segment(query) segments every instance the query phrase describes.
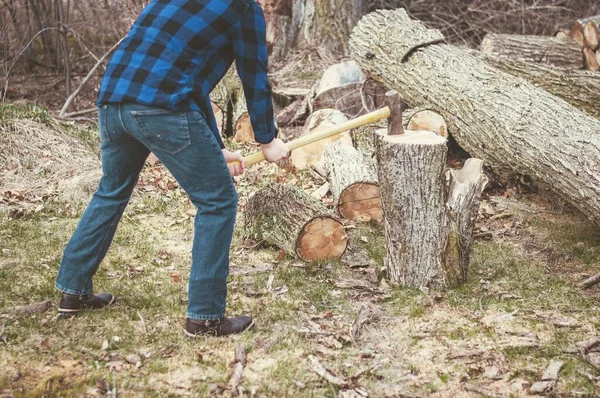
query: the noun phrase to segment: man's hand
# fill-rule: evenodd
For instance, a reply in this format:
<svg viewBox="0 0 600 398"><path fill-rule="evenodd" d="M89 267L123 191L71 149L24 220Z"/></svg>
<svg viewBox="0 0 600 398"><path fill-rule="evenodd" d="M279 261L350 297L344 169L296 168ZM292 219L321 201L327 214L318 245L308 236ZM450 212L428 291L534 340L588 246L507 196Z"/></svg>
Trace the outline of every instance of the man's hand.
<svg viewBox="0 0 600 398"><path fill-rule="evenodd" d="M261 149L264 155L265 159L269 162L276 162L285 159L289 156L289 150L287 146L281 139L275 138L270 143L266 144L261 144Z"/></svg>
<svg viewBox="0 0 600 398"><path fill-rule="evenodd" d="M239 162L232 165L228 165L229 170L231 175L234 176L242 175L245 171L245 161L243 157L239 153L235 153L228 150L225 147L222 151L224 158L227 163L236 161Z"/></svg>

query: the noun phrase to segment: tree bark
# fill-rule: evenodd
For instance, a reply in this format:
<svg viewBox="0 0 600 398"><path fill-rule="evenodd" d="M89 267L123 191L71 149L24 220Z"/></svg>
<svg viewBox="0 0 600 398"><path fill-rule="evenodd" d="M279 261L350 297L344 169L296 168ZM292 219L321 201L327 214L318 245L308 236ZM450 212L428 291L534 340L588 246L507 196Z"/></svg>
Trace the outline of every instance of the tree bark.
<svg viewBox="0 0 600 398"><path fill-rule="evenodd" d="M223 116L219 128L224 136L229 137L233 136L235 131L234 113L235 103L240 96L244 98L242 82L237 74L235 67L231 67L227 72L223 78L211 92L210 97L211 101L222 111Z"/></svg>
<svg viewBox="0 0 600 398"><path fill-rule="evenodd" d="M294 186L278 184L264 189L258 192L249 200L245 213L246 227L250 234L260 241L264 241L285 250L287 254L296 255L307 262L341 258L346 249L347 245L347 238L343 225L321 202Z"/></svg>
<svg viewBox="0 0 600 398"><path fill-rule="evenodd" d="M407 130L404 134L390 135L384 130L378 130L375 135L378 178L380 182L386 241L385 267L391 282L418 287L444 287L447 283L442 260L445 248L444 238L445 234L445 169L447 152L446 139L430 132L415 132Z"/></svg>
<svg viewBox="0 0 600 398"><path fill-rule="evenodd" d="M380 221L382 217L381 200L381 195L375 168L370 159L365 159L354 147L337 142L327 147L323 156L324 160L324 167L333 197L333 202L342 217L354 221L369 221L373 219Z"/></svg>
<svg viewBox="0 0 600 398"><path fill-rule="evenodd" d="M509 60L488 56L478 53L477 56L496 68L515 76L520 77L562 99L592 116L600 120L600 77L596 74L588 71L556 68L550 66L533 63Z"/></svg>
<svg viewBox="0 0 600 398"><path fill-rule="evenodd" d="M576 41L570 38L561 39L556 37L546 36L512 35L504 34L487 34L483 40L480 47L480 51L486 55L530 62L550 64L556 66L574 69L582 69L584 65L581 50Z"/></svg>
<svg viewBox="0 0 600 398"><path fill-rule="evenodd" d="M511 170L517 173L529 175L536 183L575 207L600 225L600 121L575 108L559 98L521 79L500 71L452 45L419 41L418 37L432 35L422 23L411 20L403 9L392 11L377 11L364 17L354 30L350 43L352 55L367 72L391 89L396 89L409 106L429 108L441 114L458 144L472 155L482 159L493 168ZM408 47L419 47L407 56L404 51Z"/></svg>
<svg viewBox="0 0 600 398"><path fill-rule="evenodd" d="M321 49L337 54L347 54L347 43L352 29L361 17L367 12L368 0L329 0L325 1L315 0L265 0L264 8L267 25L267 44L273 60L285 57L292 49L317 46Z"/></svg>
<svg viewBox="0 0 600 398"><path fill-rule="evenodd" d="M303 169L309 166L316 164L321 163L323 158L323 153L328 145L337 141L341 141L345 144L351 146L352 140L349 132L344 132L337 135L310 144L294 150L291 154L291 160L295 167L299 169ZM346 122L348 119L344 114L337 110L333 109L322 109L313 113L306 122L301 136L307 135L319 130Z"/></svg>
<svg viewBox="0 0 600 398"><path fill-rule="evenodd" d="M445 273L450 286L457 286L467 281L471 250L473 241L473 233L478 213L482 193L488 179L483 172L483 160L472 158L468 158L461 170L449 170L450 183L446 205L447 227L447 241L445 253Z"/></svg>

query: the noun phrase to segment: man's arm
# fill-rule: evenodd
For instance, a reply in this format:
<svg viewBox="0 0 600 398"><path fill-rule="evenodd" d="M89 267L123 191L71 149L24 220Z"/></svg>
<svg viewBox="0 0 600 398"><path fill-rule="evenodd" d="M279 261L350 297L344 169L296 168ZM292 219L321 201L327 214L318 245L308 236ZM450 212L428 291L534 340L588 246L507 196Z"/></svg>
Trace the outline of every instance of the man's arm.
<svg viewBox="0 0 600 398"><path fill-rule="evenodd" d="M267 79L268 65L268 58L266 42L266 28L264 15L261 6L255 2L251 2L245 14L231 32L237 71L242 81L248 109L256 141L262 144L268 144L275 138L277 133L275 127L271 87Z"/></svg>

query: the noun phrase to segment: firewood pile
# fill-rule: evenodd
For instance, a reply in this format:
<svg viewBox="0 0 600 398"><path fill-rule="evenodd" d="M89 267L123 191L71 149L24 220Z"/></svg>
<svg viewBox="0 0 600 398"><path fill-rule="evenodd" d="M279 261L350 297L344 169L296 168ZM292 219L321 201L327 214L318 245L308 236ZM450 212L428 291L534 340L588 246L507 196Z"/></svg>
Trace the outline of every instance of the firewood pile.
<svg viewBox="0 0 600 398"><path fill-rule="evenodd" d="M571 36L578 44L582 50L585 62L585 67L591 71L600 71L600 15L590 17L578 20L573 23L570 32Z"/></svg>

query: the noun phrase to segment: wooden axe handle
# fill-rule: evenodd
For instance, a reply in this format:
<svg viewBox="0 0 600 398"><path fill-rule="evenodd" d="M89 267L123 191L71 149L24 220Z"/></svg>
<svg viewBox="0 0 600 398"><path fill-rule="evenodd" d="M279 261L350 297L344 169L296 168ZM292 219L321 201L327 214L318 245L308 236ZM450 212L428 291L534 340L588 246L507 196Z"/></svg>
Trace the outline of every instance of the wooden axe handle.
<svg viewBox="0 0 600 398"><path fill-rule="evenodd" d="M389 118L391 114L390 109L388 106L380 109L369 113L341 124L320 130L298 138L286 144L290 151L307 145L312 143L341 133L370 123L374 123L383 119ZM257 152L244 158L247 167L265 160L264 156L262 152ZM234 165L240 162L235 161L227 164L230 165Z"/></svg>

